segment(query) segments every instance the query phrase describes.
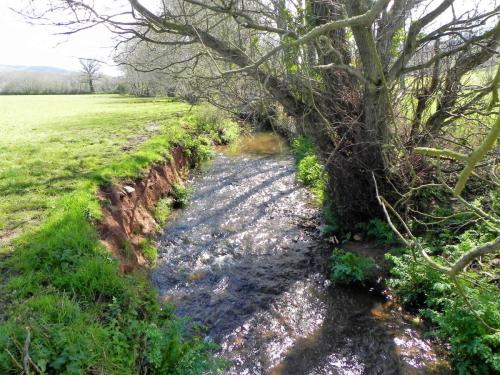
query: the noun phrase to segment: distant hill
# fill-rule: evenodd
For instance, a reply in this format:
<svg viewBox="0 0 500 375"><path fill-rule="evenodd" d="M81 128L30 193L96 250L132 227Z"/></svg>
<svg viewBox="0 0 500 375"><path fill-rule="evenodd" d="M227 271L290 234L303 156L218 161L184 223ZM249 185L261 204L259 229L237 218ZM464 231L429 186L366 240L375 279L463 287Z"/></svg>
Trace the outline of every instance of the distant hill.
<svg viewBox="0 0 500 375"><path fill-rule="evenodd" d="M60 68L48 66L32 66L10 65L4 65L0 64L0 72L22 72L45 73L59 73L61 74L66 73L70 73L70 71Z"/></svg>

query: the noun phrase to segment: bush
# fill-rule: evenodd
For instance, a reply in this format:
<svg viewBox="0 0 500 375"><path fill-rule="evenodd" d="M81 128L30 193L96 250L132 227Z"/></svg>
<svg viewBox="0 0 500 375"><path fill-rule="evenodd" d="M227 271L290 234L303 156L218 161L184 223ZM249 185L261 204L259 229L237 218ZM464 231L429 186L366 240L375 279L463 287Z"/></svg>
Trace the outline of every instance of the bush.
<svg viewBox="0 0 500 375"><path fill-rule="evenodd" d="M222 144L227 144L236 140L240 133L240 128L239 124L229 118L227 113L212 106L204 106L198 113L195 122L198 132L207 135L217 143Z"/></svg>
<svg viewBox="0 0 500 375"><path fill-rule="evenodd" d="M319 204L325 204L325 191L327 180L326 172L324 174L324 168L319 161L314 151L314 145L311 139L306 137L300 137L293 140L292 145L296 158L297 174L298 179L306 186L311 188Z"/></svg>
<svg viewBox="0 0 500 375"><path fill-rule="evenodd" d="M394 265L391 271L392 277L387 283L396 293L405 306L412 308L435 325L433 334L447 341L450 345L451 358L458 374L491 374L500 372L500 335L498 331L500 323L500 293L497 287L483 275L494 274L494 270L489 269L487 257L482 260L481 273L475 272L470 269L465 272L461 280L465 295L473 307L474 311L470 309L457 289L456 285L445 275L433 269L417 254L415 259L407 250L402 256L388 256ZM440 248L433 248L427 245L428 253L438 253L452 261L479 243L491 240L489 233L477 228L459 236L457 244L444 246L440 243ZM488 325L483 324L477 315Z"/></svg>
<svg viewBox="0 0 500 375"><path fill-rule="evenodd" d="M330 259L330 279L337 284L341 284L364 283L367 279L369 272L373 270L375 266L374 261L370 258L361 256L335 248Z"/></svg>
<svg viewBox="0 0 500 375"><path fill-rule="evenodd" d="M381 244L385 244L388 245L396 243L396 238L395 234L388 224L388 223L380 219L374 219L368 222L366 234L374 238Z"/></svg>
<svg viewBox="0 0 500 375"><path fill-rule="evenodd" d="M187 206L189 200L190 190L180 183L177 183L172 186L172 190L171 193L174 199L174 207L179 208L183 208Z"/></svg>
<svg viewBox="0 0 500 375"><path fill-rule="evenodd" d="M174 203L172 197L167 196L162 198L158 201L154 211L154 217L159 226L163 226L166 225L169 216L170 216L173 204Z"/></svg>

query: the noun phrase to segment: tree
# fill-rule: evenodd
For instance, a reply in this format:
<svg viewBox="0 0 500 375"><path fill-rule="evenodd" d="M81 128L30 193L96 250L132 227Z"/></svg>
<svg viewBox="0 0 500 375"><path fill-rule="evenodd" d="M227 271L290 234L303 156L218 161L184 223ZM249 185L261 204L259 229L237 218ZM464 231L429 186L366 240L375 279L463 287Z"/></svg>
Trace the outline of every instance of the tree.
<svg viewBox="0 0 500 375"><path fill-rule="evenodd" d="M91 26L104 24L121 38L120 43L148 44L161 58L147 60L147 70L161 70L181 78L203 78L209 87L224 86L239 96L241 89L231 84L245 82L245 91L251 91L279 103L287 114L295 119L298 130L314 139L329 176L330 197L340 224L348 228L382 214L377 198L372 173L376 176L380 193L391 200L395 192L414 182L418 173L408 161L414 147L429 146L445 127L450 127L459 118L458 113L471 111L486 93L469 93L462 83L465 76L496 54L500 28L495 18L499 9L492 3L481 9L470 8L460 14L452 11L454 0L433 1L429 0L354 0L256 1L191 0L161 1L158 8L144 6L139 0L118 1L115 13L86 0L78 1L46 1L46 6L37 5L24 13L33 20L44 19L54 15L53 22L72 33ZM413 95L418 104L412 116L412 132L404 133L400 128L409 121L398 115L397 99ZM434 45L434 52L419 62L417 56ZM438 22L447 11L448 22ZM429 79L428 69L433 68L433 79ZM408 83L414 85L409 90L405 89Z"/></svg>
<svg viewBox="0 0 500 375"><path fill-rule="evenodd" d="M89 92L94 95L95 89L94 85L95 81L98 77L99 72L101 64L97 60L93 59L87 59L81 58L79 60L81 67L83 75L85 79L89 86Z"/></svg>

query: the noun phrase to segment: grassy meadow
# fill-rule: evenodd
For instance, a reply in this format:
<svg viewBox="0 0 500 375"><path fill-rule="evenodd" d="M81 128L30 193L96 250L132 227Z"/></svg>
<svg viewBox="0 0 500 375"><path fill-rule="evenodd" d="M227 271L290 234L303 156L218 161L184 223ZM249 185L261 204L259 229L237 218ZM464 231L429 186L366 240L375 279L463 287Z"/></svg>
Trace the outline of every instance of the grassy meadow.
<svg viewBox="0 0 500 375"><path fill-rule="evenodd" d="M0 96L0 234L4 256L0 256L0 374L16 374L23 370L26 359L30 368L38 373L79 374L135 374L145 371L151 374L173 373L195 375L221 364L211 356L212 345L203 341L200 335L186 335L182 322L168 309L160 308L157 296L150 284L146 273L140 270L128 275L120 273L117 262L102 246L94 223L102 216L96 192L100 185L118 179L141 175L153 162L167 159L173 145L180 145L196 162L210 157L213 142L227 142L238 135L238 125L205 107L193 107L171 99L141 99L108 95L81 96Z"/></svg>
<svg viewBox="0 0 500 375"><path fill-rule="evenodd" d="M5 246L14 237L43 220L47 213L63 195L77 189L90 180L100 179L113 174L109 169L124 159L124 156L136 152L146 140L168 130L178 113L189 111L189 105L164 99L159 100L130 98L110 95L89 96L0 96L0 192L2 196L0 203L0 246Z"/></svg>

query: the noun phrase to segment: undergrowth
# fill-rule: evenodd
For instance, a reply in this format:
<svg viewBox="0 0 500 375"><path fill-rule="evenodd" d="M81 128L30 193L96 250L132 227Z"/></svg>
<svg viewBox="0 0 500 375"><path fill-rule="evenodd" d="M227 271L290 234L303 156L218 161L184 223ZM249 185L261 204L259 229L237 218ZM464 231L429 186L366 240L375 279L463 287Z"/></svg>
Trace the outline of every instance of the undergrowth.
<svg viewBox="0 0 500 375"><path fill-rule="evenodd" d="M296 157L297 175L298 179L306 186L310 188L315 198L316 203L322 206L325 224L322 229L324 234L333 234L339 231L339 227L326 193L327 177L323 166L315 154L314 143L309 137L300 137L292 140L292 148ZM336 248L332 253L330 260L330 278L334 283L341 284L363 283L367 280L369 272L376 266L371 258L364 257L348 252ZM381 226L376 227L377 222L367 226L374 234L379 235ZM386 232L385 228L382 232L385 236L390 237Z"/></svg>
<svg viewBox="0 0 500 375"><path fill-rule="evenodd" d="M176 183L172 185L172 189L171 194L174 200L174 207L177 208L184 208L187 206L189 199L190 191L184 184L180 183Z"/></svg>
<svg viewBox="0 0 500 375"><path fill-rule="evenodd" d="M154 212L154 217L157 224L161 227L165 226L172 211L174 203L173 197L167 196L160 199L157 203Z"/></svg>
<svg viewBox="0 0 500 375"><path fill-rule="evenodd" d="M4 262L16 274L8 281L7 288L11 302L6 312L8 319L0 324L0 374L19 374L28 365L31 371L44 374L209 374L217 371L224 363L212 356L214 345L203 341L203 331L186 332L184 321L175 316L170 308L162 308L145 272L141 271L128 275L121 274L117 263L102 246L94 224L102 217L96 194L99 186L116 179L139 176L150 165L166 157L165 151L179 144L202 161L208 152L204 147L207 141L220 141L221 124L215 124L217 131L212 133L207 123L203 129L199 129L196 114L190 117L172 120L157 134L141 144L133 153L125 154L118 160L101 168L78 184L71 192L61 195L50 211L47 218L39 227L23 234L12 243L13 255ZM152 261L156 254L150 243L144 243L142 247ZM220 138L211 138L214 133Z"/></svg>
<svg viewBox="0 0 500 375"><path fill-rule="evenodd" d="M397 243L397 239L395 234L386 221L377 218L373 219L366 223L360 223L356 225L356 229L364 233L368 239L376 241L379 245L393 245Z"/></svg>
<svg viewBox="0 0 500 375"><path fill-rule="evenodd" d="M467 302L455 284L444 274L435 270L418 254L412 254L410 250L404 249L401 256L386 256L393 262L392 277L387 283L397 294L404 305L417 312L433 324L433 328L430 334L438 337L449 343L452 362L458 374L486 375L500 372L500 293L494 276L496 271L492 261L495 255L483 257L479 262L475 262L459 277ZM495 236L486 226L480 225L459 235L455 235L429 236L421 241L429 254L439 255L451 262L475 246L492 240Z"/></svg>
<svg viewBox="0 0 500 375"><path fill-rule="evenodd" d="M453 366L459 375L483 375L500 373L500 292L498 288L498 269L495 265L495 255L486 256L472 263L461 276L460 281L466 301L449 277L435 270L418 254L414 254L408 249L394 250L390 253L399 255L386 255L392 262L391 276L387 283L406 308L417 313L431 323L429 335L437 337L448 343ZM419 240L429 254L441 257L450 264L473 247L493 240L498 232L483 224L471 224L469 212L455 212L446 199L446 194L438 190L427 189L418 192L420 203L431 202L433 216L448 218L431 227L422 227L419 222L410 223L413 232L419 234ZM302 137L294 140L292 146L295 153L298 179L312 189L318 203L322 204L325 221L323 232L327 234L339 234L349 240L351 233L341 233L325 192L326 182L322 166L315 155L313 142L308 138ZM330 260L330 279L337 284L365 283L374 264L372 259L335 249ZM367 238L386 246L395 247L399 242L385 220L375 219L365 223L360 223L355 229L361 231ZM472 198L472 202L477 207L498 212L500 207L498 193L489 196Z"/></svg>
<svg viewBox="0 0 500 375"><path fill-rule="evenodd" d="M375 265L374 261L370 257L365 257L346 251L339 249L334 249L330 259L330 279L337 284L350 284L357 283L362 284L366 282L370 272L374 269Z"/></svg>
<svg viewBox="0 0 500 375"><path fill-rule="evenodd" d="M319 205L325 205L325 190L327 182L327 176L322 165L316 155L313 142L309 137L300 137L292 140L292 148L295 154L297 170L297 177L303 184L311 189L315 197L316 201Z"/></svg>

